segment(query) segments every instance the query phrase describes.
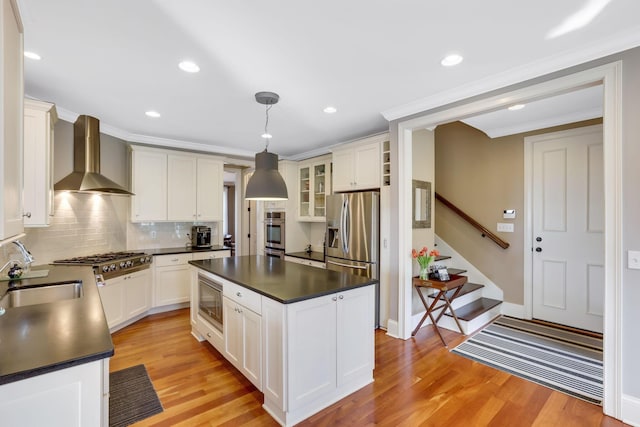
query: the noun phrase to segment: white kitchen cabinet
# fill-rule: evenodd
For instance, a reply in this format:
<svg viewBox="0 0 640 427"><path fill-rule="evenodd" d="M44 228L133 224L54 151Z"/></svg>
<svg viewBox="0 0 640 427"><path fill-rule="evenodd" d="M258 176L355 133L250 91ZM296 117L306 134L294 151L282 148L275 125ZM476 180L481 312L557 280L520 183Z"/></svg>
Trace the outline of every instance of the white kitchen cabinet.
<svg viewBox="0 0 640 427"><path fill-rule="evenodd" d="M122 276L123 280L125 304L125 315L127 319L131 319L142 314L147 312L151 307L151 272L148 268L141 271L135 272Z"/></svg>
<svg viewBox="0 0 640 427"><path fill-rule="evenodd" d="M107 358L32 377L0 386L0 424L4 426L40 426L57 427L80 426L108 426L109 359Z"/></svg>
<svg viewBox="0 0 640 427"><path fill-rule="evenodd" d="M330 193L331 187L331 162L330 157L327 156L313 161L302 162L299 167L298 182L298 220L306 222L322 222L326 220L325 201L326 195Z"/></svg>
<svg viewBox="0 0 640 427"><path fill-rule="evenodd" d="M193 258L189 252L184 254L166 255L154 257L154 270L155 275L154 280L154 301L153 306L157 307L172 304L184 303L189 301L190 293L189 261Z"/></svg>
<svg viewBox="0 0 640 427"><path fill-rule="evenodd" d="M13 0L0 0L2 9L0 11L0 130L0 150L2 166L0 168L0 199L2 203L0 210L0 241L19 235L24 232L23 215L23 200L22 196L23 184L23 103L24 91L23 68L23 29L17 2Z"/></svg>
<svg viewBox="0 0 640 427"><path fill-rule="evenodd" d="M333 192L340 192L380 188L381 181L381 145L383 141L388 140L388 134L371 137L342 146L333 150L333 173L332 177L333 183Z"/></svg>
<svg viewBox="0 0 640 427"><path fill-rule="evenodd" d="M104 285L98 287L104 313L110 330L125 321L124 293L123 280L118 280L121 278L116 278L104 282Z"/></svg>
<svg viewBox="0 0 640 427"><path fill-rule="evenodd" d="M157 307L188 302L190 299L190 286L189 261L194 260L199 260L212 259L230 256L230 250L224 250L220 251L209 251L168 255L154 256L154 276L153 307Z"/></svg>
<svg viewBox="0 0 640 427"><path fill-rule="evenodd" d="M151 279L151 270L147 269L117 277L107 280L104 285L98 287L104 311L109 329L113 332L127 325L129 321L145 313L150 309L151 295L150 291Z"/></svg>
<svg viewBox="0 0 640 427"><path fill-rule="evenodd" d="M222 213L223 162L217 159L202 157L197 157L193 155L177 155L169 154L168 159L168 219L174 221L222 221Z"/></svg>
<svg viewBox="0 0 640 427"><path fill-rule="evenodd" d="M54 135L54 126L57 119L57 112L54 104L28 99L24 99L24 170L29 172L24 174L23 202L24 206L24 227L44 227L49 225L54 210L53 167Z"/></svg>
<svg viewBox="0 0 640 427"><path fill-rule="evenodd" d="M230 283L224 283L223 311L224 327L224 351L225 357L251 381L258 389L262 391L262 337L261 304L262 299L260 295L245 288L235 286Z"/></svg>
<svg viewBox="0 0 640 427"><path fill-rule="evenodd" d="M196 202L196 190L197 180L196 169L197 161L196 157L189 155L178 155L170 154L167 158L168 171L167 198L168 221L197 221Z"/></svg>
<svg viewBox="0 0 640 427"><path fill-rule="evenodd" d="M299 264L311 266L313 267L325 269L326 268L326 264L322 262L306 259L290 256L285 255L284 260L286 261L293 262Z"/></svg>
<svg viewBox="0 0 640 427"><path fill-rule="evenodd" d="M363 287L286 305L264 297L262 306L263 334L263 379L264 407L284 425L293 425L308 417L320 409L373 381L374 357L374 329L375 285Z"/></svg>
<svg viewBox="0 0 640 427"><path fill-rule="evenodd" d="M154 221L177 221L184 222L207 221L222 221L223 161L217 157L136 146L132 146L132 190L135 195L131 199L131 222Z"/></svg>
<svg viewBox="0 0 640 427"><path fill-rule="evenodd" d="M132 180L131 187L134 194L131 198L131 222L156 221L162 221L167 220L167 153L160 151L151 150L144 148L131 146L131 153Z"/></svg>
<svg viewBox="0 0 640 427"><path fill-rule="evenodd" d="M223 217L222 211L223 199L223 188L224 182L223 173L224 165L221 160L207 157L199 157L197 160L197 185L196 189L197 221L222 221Z"/></svg>

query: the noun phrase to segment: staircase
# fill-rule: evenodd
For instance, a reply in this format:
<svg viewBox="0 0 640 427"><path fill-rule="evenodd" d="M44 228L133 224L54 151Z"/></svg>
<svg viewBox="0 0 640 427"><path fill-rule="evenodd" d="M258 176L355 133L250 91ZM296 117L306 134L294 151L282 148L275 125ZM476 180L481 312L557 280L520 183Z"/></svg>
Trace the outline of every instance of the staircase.
<svg viewBox="0 0 640 427"><path fill-rule="evenodd" d="M466 282L457 298L453 301L452 305L460 322L460 324L465 335L469 335L475 332L500 315L502 301L495 299L484 297L483 294L484 285L475 283ZM457 332L460 332L452 315L448 312L438 321L438 326ZM448 267L447 268L449 275L465 275L466 270ZM435 262L442 263L451 258L447 256L441 256L436 258ZM428 297L428 303L433 302L434 295ZM454 291L449 291L446 296L450 298ZM419 314L418 319L425 313L423 312ZM430 324L430 320L424 324L426 325Z"/></svg>

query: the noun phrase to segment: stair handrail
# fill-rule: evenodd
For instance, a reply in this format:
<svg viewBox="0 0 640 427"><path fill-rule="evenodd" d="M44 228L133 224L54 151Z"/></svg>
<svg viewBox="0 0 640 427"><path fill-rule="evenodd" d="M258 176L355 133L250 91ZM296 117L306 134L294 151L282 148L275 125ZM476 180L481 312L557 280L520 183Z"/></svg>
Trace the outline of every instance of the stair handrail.
<svg viewBox="0 0 640 427"><path fill-rule="evenodd" d="M482 237L487 237L493 241L499 246L504 249L507 249L510 245L509 243L503 240L481 224L459 208L455 205L439 194L440 193L435 192L435 199L438 200L471 225L480 231Z"/></svg>

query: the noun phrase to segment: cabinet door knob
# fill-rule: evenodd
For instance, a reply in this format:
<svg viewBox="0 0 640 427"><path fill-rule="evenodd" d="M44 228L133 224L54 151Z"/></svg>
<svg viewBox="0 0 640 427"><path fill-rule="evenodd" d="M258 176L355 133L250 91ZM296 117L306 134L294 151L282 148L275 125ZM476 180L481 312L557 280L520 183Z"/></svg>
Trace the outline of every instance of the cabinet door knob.
<svg viewBox="0 0 640 427"><path fill-rule="evenodd" d="M337 297L341 300L345 298L344 297L343 295L339 295L339 297Z"/></svg>
<svg viewBox="0 0 640 427"><path fill-rule="evenodd" d="M332 297L332 301L337 301L337 299L334 295L334 297Z"/></svg>
<svg viewBox="0 0 640 427"><path fill-rule="evenodd" d="M23 217L31 218L32 215L31 212L25 212L27 213L23 213Z"/></svg>
<svg viewBox="0 0 640 427"><path fill-rule="evenodd" d="M212 337L211 333L207 333L207 337L211 338Z"/></svg>
<svg viewBox="0 0 640 427"><path fill-rule="evenodd" d="M241 297L242 297L242 296L241 292L237 292L236 295L236 296Z"/></svg>

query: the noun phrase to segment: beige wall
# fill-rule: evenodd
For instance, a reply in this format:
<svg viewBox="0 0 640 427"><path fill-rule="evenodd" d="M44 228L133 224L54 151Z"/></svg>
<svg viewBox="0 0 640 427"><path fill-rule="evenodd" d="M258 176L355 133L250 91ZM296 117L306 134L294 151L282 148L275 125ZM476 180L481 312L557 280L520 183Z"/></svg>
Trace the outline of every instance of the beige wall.
<svg viewBox="0 0 640 427"><path fill-rule="evenodd" d="M524 304L523 262L524 226L524 137L544 133L601 123L601 119L492 139L479 130L460 122L439 126L435 130L436 140L436 191L511 245L507 250L503 249L487 238L482 238L481 233L440 203L436 202L435 213L437 220L436 233L487 276L503 290L505 301L516 304ZM514 233L496 232L497 222L514 223ZM516 209L516 219L512 220L502 218L503 209Z"/></svg>

